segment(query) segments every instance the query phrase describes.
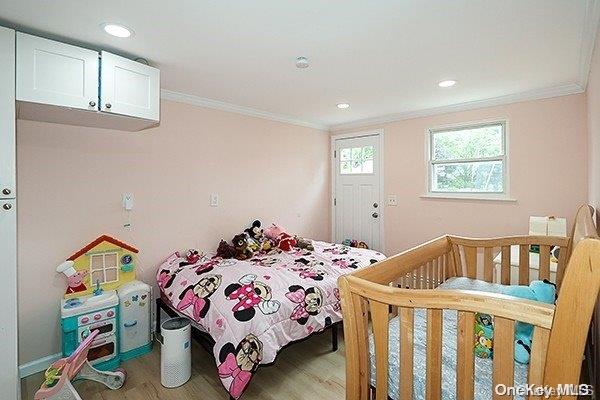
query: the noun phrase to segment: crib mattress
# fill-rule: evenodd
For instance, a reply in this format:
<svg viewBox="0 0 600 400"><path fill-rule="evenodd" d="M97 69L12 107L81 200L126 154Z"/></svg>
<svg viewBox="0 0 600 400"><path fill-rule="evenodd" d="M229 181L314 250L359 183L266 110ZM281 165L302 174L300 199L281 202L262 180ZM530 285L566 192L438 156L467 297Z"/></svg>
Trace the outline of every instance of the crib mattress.
<svg viewBox="0 0 600 400"><path fill-rule="evenodd" d="M457 312L453 310L444 310L443 315L442 354L442 400L457 400L456 392L457 328ZM424 399L426 391L426 330L427 318L425 309L416 309L414 315L414 353L413 364L414 368L413 387L413 398L417 400ZM399 317L390 320L389 336L388 397L394 400L399 400L399 379L401 366L399 356L400 337ZM492 372L492 360L475 357L475 399L480 400L492 399L493 395ZM450 279L438 287L438 289L466 290L474 290L499 293L503 285L489 283L463 277ZM370 379L372 387L376 387L376 365L374 340L371 333L369 340L371 374ZM515 362L514 373L515 385L524 385L527 381L527 372L528 366Z"/></svg>

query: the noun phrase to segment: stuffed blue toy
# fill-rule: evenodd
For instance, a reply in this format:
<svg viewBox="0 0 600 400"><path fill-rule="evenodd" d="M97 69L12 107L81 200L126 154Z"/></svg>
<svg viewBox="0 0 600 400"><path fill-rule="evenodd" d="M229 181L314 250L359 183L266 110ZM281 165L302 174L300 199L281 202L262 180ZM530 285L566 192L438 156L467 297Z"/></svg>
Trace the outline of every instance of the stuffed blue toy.
<svg viewBox="0 0 600 400"><path fill-rule="evenodd" d="M554 304L556 299L556 285L545 279L542 281L534 281L528 286L508 286L503 290L503 294L512 296L546 303L550 304ZM533 326L522 322L516 322L515 327L515 342L514 347L515 353L514 360L523 364L528 364L530 356L533 332Z"/></svg>

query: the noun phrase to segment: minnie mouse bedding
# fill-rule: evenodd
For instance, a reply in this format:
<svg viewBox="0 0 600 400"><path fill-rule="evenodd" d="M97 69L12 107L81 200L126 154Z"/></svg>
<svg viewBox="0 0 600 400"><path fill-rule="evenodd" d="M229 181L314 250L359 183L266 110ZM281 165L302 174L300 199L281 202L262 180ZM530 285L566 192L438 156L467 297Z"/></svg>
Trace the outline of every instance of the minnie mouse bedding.
<svg viewBox="0 0 600 400"><path fill-rule="evenodd" d="M163 298L175 310L191 319L214 339L215 345L213 350L221 381L232 397L237 399L241 396L259 365L273 362L279 350L287 344L304 338L342 320L339 291L337 287L337 278L385 258L383 254L371 250L352 248L346 246L314 241L314 251L295 248L288 252L279 251L260 255L244 261L204 256L193 263L176 253L171 255L158 269L157 280Z"/></svg>

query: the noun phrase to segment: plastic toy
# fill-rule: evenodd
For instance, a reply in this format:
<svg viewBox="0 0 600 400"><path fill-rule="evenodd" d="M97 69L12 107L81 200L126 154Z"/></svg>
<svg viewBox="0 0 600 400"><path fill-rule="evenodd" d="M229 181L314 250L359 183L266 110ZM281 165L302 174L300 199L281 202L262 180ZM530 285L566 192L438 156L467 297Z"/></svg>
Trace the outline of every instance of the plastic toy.
<svg viewBox="0 0 600 400"><path fill-rule="evenodd" d="M96 285L96 293L99 285L103 290L113 290L125 283L135 280L135 268L137 249L129 245L107 235L102 235L75 253L56 268L57 272L65 274L68 281L68 285L64 298L71 298L91 294Z"/></svg>
<svg viewBox="0 0 600 400"><path fill-rule="evenodd" d="M122 387L126 378L126 373L124 369L119 369L114 372L108 372L100 371L92 367L87 359L88 353L93 341L100 332L95 329L77 348L70 357L59 360L55 362L46 370L45 377L46 379L34 396L34 400L40 400L44 399L53 400L81 400L81 398L71 383L74 379L81 380L79 379L92 380L101 383L114 390Z"/></svg>
<svg viewBox="0 0 600 400"><path fill-rule="evenodd" d="M490 315L481 313L476 313L475 318L475 332L476 340L474 348L475 350L475 355L480 358L493 358L493 330L492 319Z"/></svg>

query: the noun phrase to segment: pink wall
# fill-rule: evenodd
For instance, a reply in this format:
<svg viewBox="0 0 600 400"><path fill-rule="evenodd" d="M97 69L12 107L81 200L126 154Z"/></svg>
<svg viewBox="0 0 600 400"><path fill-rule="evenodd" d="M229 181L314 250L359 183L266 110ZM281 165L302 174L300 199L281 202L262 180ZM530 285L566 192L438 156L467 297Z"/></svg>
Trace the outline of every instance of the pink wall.
<svg viewBox="0 0 600 400"><path fill-rule="evenodd" d="M573 218L577 206L587 201L587 159L586 102L584 94L518 103L482 109L407 120L375 126L361 130L383 128L385 133L385 195L394 194L398 195L398 206L392 207L386 206L385 227L386 253L392 254L445 233L480 237L513 234L527 234L529 215L555 215ZM462 200L424 199L419 197L426 192L425 143L427 128L449 124L481 121L487 119L506 119L509 124L510 194L517 202Z"/></svg>
<svg viewBox="0 0 600 400"><path fill-rule="evenodd" d="M291 231L310 237L329 239L329 138L326 132L171 102L162 102L162 126L142 133L129 133L25 121L18 121L19 241L19 298L20 364L60 351L59 316L58 303L65 286L65 278L55 273L55 267L72 253L102 233L111 234L140 248L141 279L152 283L156 265L171 251L185 248L214 249L221 237L229 238L256 217L267 223L276 220ZM135 207L131 215L133 227L131 231L124 231L125 214L121 207L121 195L126 192L134 193ZM209 207L210 193L220 193L220 207Z"/></svg>

